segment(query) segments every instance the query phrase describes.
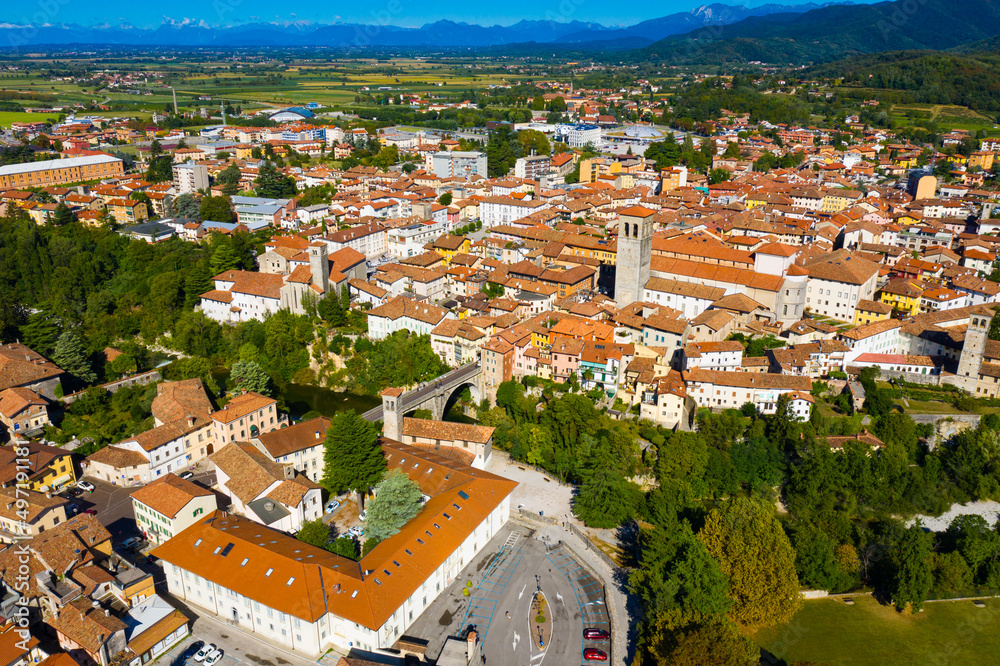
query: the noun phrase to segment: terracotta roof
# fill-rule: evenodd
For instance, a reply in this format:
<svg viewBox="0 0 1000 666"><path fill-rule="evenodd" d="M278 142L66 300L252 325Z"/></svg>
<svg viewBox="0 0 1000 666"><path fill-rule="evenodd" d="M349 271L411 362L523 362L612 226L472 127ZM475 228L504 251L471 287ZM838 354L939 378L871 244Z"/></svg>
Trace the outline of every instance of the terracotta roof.
<svg viewBox="0 0 1000 666"><path fill-rule="evenodd" d="M330 423L330 419L321 416L307 421L303 421L287 427L258 435L253 441L263 447L271 457L275 459L324 444L326 433Z"/></svg>
<svg viewBox="0 0 1000 666"><path fill-rule="evenodd" d="M24 345L18 342L0 346L0 390L8 388L30 384L63 374L62 369Z"/></svg>
<svg viewBox="0 0 1000 666"><path fill-rule="evenodd" d="M842 331L839 335L843 338L851 340L860 340L892 330L902 328L903 324L899 321L895 320L883 320L874 322L846 331Z"/></svg>
<svg viewBox="0 0 1000 666"><path fill-rule="evenodd" d="M237 516L214 513L157 548L153 555L277 610L313 623L328 612L373 630L379 629L423 584L513 490L517 483L428 452L390 440L381 440L389 469L399 468L419 484L423 493L431 497L418 515L397 534L383 541L357 563Z"/></svg>
<svg viewBox="0 0 1000 666"><path fill-rule="evenodd" d="M21 443L19 447L28 449L28 455L19 457L12 446L0 446L0 484L6 484L16 480L19 464L28 468L32 475L42 473L57 459L70 456L70 453L61 449L36 442ZM26 463L21 461L26 458Z"/></svg>
<svg viewBox="0 0 1000 666"><path fill-rule="evenodd" d="M682 376L686 384L694 382L708 383L720 386L728 386L746 388L773 389L785 389L809 392L812 386L812 381L809 377L768 373L732 372L707 370L699 368L683 371Z"/></svg>
<svg viewBox="0 0 1000 666"><path fill-rule="evenodd" d="M433 440L452 441L459 440L486 444L493 436L494 428L461 423L411 418L404 418L402 435Z"/></svg>
<svg viewBox="0 0 1000 666"><path fill-rule="evenodd" d="M85 460L89 462L108 465L116 469L124 469L132 467L138 467L149 463L148 458L139 452L114 446L107 446L90 455Z"/></svg>
<svg viewBox="0 0 1000 666"><path fill-rule="evenodd" d="M222 423L229 423L237 419L242 418L253 412L263 409L268 406L277 404L275 399L253 392L248 392L232 398L226 406L211 415L212 420Z"/></svg>
<svg viewBox="0 0 1000 666"><path fill-rule="evenodd" d="M152 402L151 411L155 419L162 423L170 422L190 415L206 418L212 413L213 407L199 377L180 381L164 382L157 385L157 395Z"/></svg>
<svg viewBox="0 0 1000 666"><path fill-rule="evenodd" d="M368 316L384 317L393 320L406 317L427 323L437 325L449 312L445 309L437 306L401 296L397 296L384 304L368 310Z"/></svg>
<svg viewBox="0 0 1000 666"><path fill-rule="evenodd" d="M192 432L208 425L208 421L203 417L183 417L122 440L122 443L129 442L136 442L145 452L151 452L158 448L182 438Z"/></svg>
<svg viewBox="0 0 1000 666"><path fill-rule="evenodd" d="M132 493L131 497L161 514L171 519L191 501L198 497L215 496L211 491L187 480L182 479L173 473L169 473Z"/></svg>
<svg viewBox="0 0 1000 666"><path fill-rule="evenodd" d="M249 443L230 443L210 456L212 462L230 479L225 483L230 492L246 504L258 498L274 483L285 480L285 467L271 460L263 453Z"/></svg>
<svg viewBox="0 0 1000 666"><path fill-rule="evenodd" d="M0 488L0 515L10 520L32 523L42 514L51 509L68 505L69 501L64 498L57 496L50 497L45 494L21 488L10 487Z"/></svg>
<svg viewBox="0 0 1000 666"><path fill-rule="evenodd" d="M108 641L114 633L124 632L127 627L120 619L113 615L106 615L104 610L100 608L93 608L90 598L79 598L64 606L58 616L49 620L49 624L57 631L81 646L89 653L96 654L100 651L102 645Z"/></svg>
<svg viewBox="0 0 1000 666"><path fill-rule="evenodd" d="M831 449L841 449L850 442L858 442L872 446L874 448L880 448L885 445L881 440L871 434L866 429L859 433L851 436L845 436L827 437L826 440Z"/></svg>
<svg viewBox="0 0 1000 666"><path fill-rule="evenodd" d="M0 413L8 418L12 418L28 407L35 406L46 406L49 402L31 390L23 387L14 387L0 391Z"/></svg>
<svg viewBox="0 0 1000 666"><path fill-rule="evenodd" d="M810 278L832 281L848 284L863 284L879 272L879 265L853 255L849 250L839 250L829 255L822 255L812 262L805 264Z"/></svg>

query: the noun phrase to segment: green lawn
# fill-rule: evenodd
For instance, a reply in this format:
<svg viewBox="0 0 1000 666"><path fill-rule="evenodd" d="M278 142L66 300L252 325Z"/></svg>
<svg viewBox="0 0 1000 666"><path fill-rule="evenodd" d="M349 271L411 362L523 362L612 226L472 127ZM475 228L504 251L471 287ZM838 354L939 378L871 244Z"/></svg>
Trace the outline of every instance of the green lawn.
<svg viewBox="0 0 1000 666"><path fill-rule="evenodd" d="M897 613L894 608L880 606L871 596L857 596L852 607L840 600L828 599L807 601L788 624L772 629L758 631L752 638L764 649L787 662L808 661L829 666L884 664L977 664L996 663L1000 650L1000 599L988 599L984 608L976 608L971 601L927 603L924 612L914 615Z"/></svg>
<svg viewBox="0 0 1000 666"><path fill-rule="evenodd" d="M0 111L0 127L7 128L11 127L12 123L17 122L32 122L58 119L58 113L32 113L11 111L7 112Z"/></svg>

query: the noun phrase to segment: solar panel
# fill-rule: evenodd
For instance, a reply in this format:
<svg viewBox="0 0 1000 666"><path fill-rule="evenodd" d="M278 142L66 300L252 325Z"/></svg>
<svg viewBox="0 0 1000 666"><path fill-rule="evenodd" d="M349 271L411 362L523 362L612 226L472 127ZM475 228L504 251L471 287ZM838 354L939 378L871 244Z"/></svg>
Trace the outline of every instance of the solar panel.
<svg viewBox="0 0 1000 666"><path fill-rule="evenodd" d="M222 557L225 557L230 553L234 546L234 543L230 542L229 542L222 551L221 554Z"/></svg>

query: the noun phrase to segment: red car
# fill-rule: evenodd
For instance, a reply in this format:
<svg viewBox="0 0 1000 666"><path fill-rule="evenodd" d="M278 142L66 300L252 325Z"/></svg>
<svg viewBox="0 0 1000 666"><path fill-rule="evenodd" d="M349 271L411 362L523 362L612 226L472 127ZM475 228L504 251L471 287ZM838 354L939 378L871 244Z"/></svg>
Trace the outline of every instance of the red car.
<svg viewBox="0 0 1000 666"><path fill-rule="evenodd" d="M93 509L89 509L83 512L86 514L90 514L88 515L96 516L97 515L97 511Z"/></svg>
<svg viewBox="0 0 1000 666"><path fill-rule="evenodd" d="M584 659L588 661L607 661L608 657L605 652L595 648L588 648L584 650Z"/></svg>
<svg viewBox="0 0 1000 666"><path fill-rule="evenodd" d="M610 637L608 630L594 628L584 629L583 635L584 639L596 641L607 641Z"/></svg>

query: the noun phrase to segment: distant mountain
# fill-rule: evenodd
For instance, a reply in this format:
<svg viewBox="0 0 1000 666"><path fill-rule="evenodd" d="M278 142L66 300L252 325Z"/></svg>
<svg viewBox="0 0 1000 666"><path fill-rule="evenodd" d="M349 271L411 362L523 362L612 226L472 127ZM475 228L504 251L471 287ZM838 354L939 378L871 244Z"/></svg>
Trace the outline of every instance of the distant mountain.
<svg viewBox="0 0 1000 666"><path fill-rule="evenodd" d="M701 30L667 38L629 55L635 60L660 60L672 62L705 63L760 61L775 63L824 62L851 55L892 50L948 49L972 42L991 39L1000 35L1000 0L898 0L870 5L834 5L811 10L802 14L780 13L748 18L708 35Z"/></svg>
<svg viewBox="0 0 1000 666"><path fill-rule="evenodd" d="M91 27L69 24L23 25L0 23L0 43L17 48L22 46L87 44L93 45L176 46L323 46L340 48L391 47L459 48L550 44L596 51L607 49L631 49L700 27L727 25L752 16L804 12L824 5L810 4L791 6L768 4L753 8L715 3L698 7L693 10L646 21L626 28L610 27L595 23L578 21L523 20L510 26L486 26L442 20L414 28L385 25L291 23L257 23L226 27L212 27L203 22L166 20L155 29L111 25Z"/></svg>
<svg viewBox="0 0 1000 666"><path fill-rule="evenodd" d="M681 12L655 19L647 20L626 28L572 33L555 40L562 43L581 43L604 42L627 38L637 38L654 42L670 36L686 33L701 27L727 25L741 21L752 16L763 16L778 13L802 13L833 3L817 4L810 3L791 6L775 4L767 4L756 7L734 6L716 3L698 7L688 12Z"/></svg>

